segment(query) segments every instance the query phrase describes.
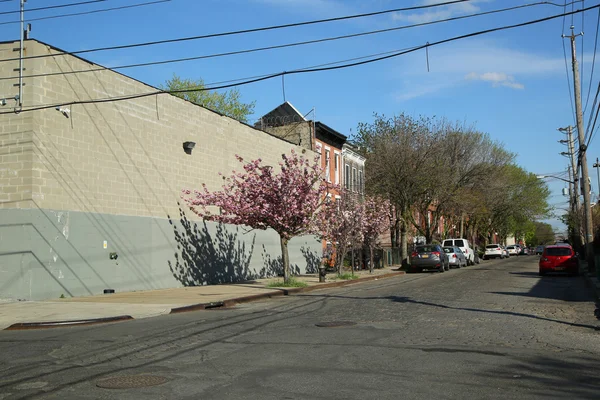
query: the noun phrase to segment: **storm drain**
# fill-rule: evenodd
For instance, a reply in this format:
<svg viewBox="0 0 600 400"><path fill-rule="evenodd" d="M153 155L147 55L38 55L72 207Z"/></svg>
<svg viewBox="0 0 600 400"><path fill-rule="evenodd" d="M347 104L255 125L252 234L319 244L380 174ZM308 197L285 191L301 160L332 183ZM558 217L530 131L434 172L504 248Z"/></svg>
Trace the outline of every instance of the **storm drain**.
<svg viewBox="0 0 600 400"><path fill-rule="evenodd" d="M350 321L331 321L329 322L322 322L315 324L318 327L328 327L326 328L338 327L351 326L356 325L356 322Z"/></svg>
<svg viewBox="0 0 600 400"><path fill-rule="evenodd" d="M101 388L112 389L122 389L139 388L160 385L165 383L169 380L163 376L145 375L134 375L130 376L122 376L104 379L97 382L96 386Z"/></svg>

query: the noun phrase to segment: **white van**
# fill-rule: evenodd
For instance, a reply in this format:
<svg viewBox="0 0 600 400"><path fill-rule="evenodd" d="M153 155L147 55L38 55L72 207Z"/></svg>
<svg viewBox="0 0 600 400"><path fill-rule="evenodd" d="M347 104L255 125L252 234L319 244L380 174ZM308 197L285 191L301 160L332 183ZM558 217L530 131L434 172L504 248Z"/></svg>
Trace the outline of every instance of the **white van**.
<svg viewBox="0 0 600 400"><path fill-rule="evenodd" d="M465 255L467 261L467 265L474 265L475 261L475 254L468 240L461 238L455 238L453 239L446 239L442 242L444 247L448 246L452 246L459 247Z"/></svg>

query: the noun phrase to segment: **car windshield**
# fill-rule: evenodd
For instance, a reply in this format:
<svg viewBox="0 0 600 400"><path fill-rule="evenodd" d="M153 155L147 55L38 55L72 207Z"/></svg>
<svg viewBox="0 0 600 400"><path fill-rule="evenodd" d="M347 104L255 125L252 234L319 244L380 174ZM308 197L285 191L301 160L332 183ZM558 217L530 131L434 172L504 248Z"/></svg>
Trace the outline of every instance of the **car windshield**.
<svg viewBox="0 0 600 400"><path fill-rule="evenodd" d="M486 248L489 249L495 249L499 247L499 245L495 244L490 244L492 245L487 245Z"/></svg>
<svg viewBox="0 0 600 400"><path fill-rule="evenodd" d="M562 247L559 247L555 248L547 248L546 251L546 255L549 256L566 256L571 255L571 250L570 248Z"/></svg>
<svg viewBox="0 0 600 400"><path fill-rule="evenodd" d="M445 253L454 253L454 248L452 247L445 247L443 248Z"/></svg>
<svg viewBox="0 0 600 400"><path fill-rule="evenodd" d="M507 249L515 249L515 246L507 246Z"/></svg>
<svg viewBox="0 0 600 400"><path fill-rule="evenodd" d="M439 250L434 246L419 246L421 247L417 247L416 250L419 253L427 253L437 251Z"/></svg>

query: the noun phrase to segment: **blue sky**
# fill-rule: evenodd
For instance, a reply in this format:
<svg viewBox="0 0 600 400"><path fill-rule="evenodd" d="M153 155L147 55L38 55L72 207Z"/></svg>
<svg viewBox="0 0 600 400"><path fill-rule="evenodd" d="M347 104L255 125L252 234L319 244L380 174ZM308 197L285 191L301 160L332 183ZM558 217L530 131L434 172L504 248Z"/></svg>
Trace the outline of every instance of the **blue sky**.
<svg viewBox="0 0 600 400"><path fill-rule="evenodd" d="M573 22L576 32L585 31L584 37L576 39L582 67L582 93L585 106L590 81L593 88L585 116L586 124L600 76L600 65L590 80L598 12L594 10L565 19L561 18L539 24L457 41L429 48L429 73L425 50L361 66L340 70L285 76L285 98L304 114L313 110L316 119L349 136L360 122L371 122L373 113L391 115L403 112L413 115L438 116L473 124L516 154L518 164L531 172L549 174L566 170L568 160L558 153L567 149L557 142L565 136L556 129L574 123L564 56L562 35ZM192 36L444 2L440 0L220 0L172 0L148 6L72 17L32 21L31 37L68 51ZM513 11L414 28L321 43L233 56L120 70L125 74L157 87L175 73L185 78L202 78L207 84L308 67L416 46L480 30L522 22L562 13L563 7L537 5ZM473 0L463 3L428 9L247 34L114 51L87 53L83 57L103 65L113 67L135 63L205 55L330 37L389 28L537 2L521 0ZM284 101L282 79L275 79L238 87L245 101L256 101L254 120ZM25 13L28 19L142 3L149 0L107 0L88 5ZM19 24L3 23L18 20L18 14L2 14L0 18L1 40L18 39ZM587 152L594 193L598 193L596 170L591 166L600 152L600 139L594 137ZM565 208L566 198L559 194L564 182L548 181L553 196L549 201ZM26 9L77 2L78 0L28 0ZM0 3L0 12L18 10L18 0ZM598 4L598 0L575 3L575 9ZM556 228L565 229L556 221L550 221Z"/></svg>

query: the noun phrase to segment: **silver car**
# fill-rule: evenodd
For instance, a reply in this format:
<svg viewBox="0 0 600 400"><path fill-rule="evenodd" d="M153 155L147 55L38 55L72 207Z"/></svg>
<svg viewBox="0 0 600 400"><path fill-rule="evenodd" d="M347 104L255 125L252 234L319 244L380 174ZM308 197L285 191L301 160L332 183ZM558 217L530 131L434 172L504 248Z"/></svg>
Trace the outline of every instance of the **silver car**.
<svg viewBox="0 0 600 400"><path fill-rule="evenodd" d="M459 247L451 246L444 246L443 249L447 256L449 261L449 268L457 268L466 267L468 263L465 255Z"/></svg>

